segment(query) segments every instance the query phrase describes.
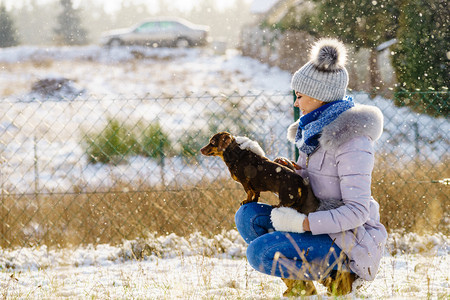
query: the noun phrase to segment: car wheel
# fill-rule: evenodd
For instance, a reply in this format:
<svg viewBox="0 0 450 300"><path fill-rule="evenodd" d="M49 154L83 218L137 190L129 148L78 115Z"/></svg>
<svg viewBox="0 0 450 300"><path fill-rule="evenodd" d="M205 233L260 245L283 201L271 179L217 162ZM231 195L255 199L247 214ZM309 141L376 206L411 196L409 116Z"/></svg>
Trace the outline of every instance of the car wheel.
<svg viewBox="0 0 450 300"><path fill-rule="evenodd" d="M180 38L176 40L175 46L178 48L184 48L189 47L190 44L188 40L184 38Z"/></svg>
<svg viewBox="0 0 450 300"><path fill-rule="evenodd" d="M113 47L118 47L123 45L122 41L119 39L113 39L108 42L108 46Z"/></svg>

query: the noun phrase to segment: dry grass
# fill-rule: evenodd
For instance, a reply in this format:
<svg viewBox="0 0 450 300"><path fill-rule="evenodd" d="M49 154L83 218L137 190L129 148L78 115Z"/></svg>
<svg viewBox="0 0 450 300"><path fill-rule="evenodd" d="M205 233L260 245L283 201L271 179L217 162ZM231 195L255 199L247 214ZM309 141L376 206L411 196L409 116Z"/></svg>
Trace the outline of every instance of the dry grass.
<svg viewBox="0 0 450 300"><path fill-rule="evenodd" d="M5 74L8 74L6 78L8 78L0 90L0 97L6 97L17 94L22 93L28 92L31 86L31 85L27 80L23 79L20 75L16 75L17 70L22 68L22 64L16 64L10 63L0 62L0 71ZM30 63L26 65L30 68Z"/></svg>
<svg viewBox="0 0 450 300"><path fill-rule="evenodd" d="M119 243L126 239L144 237L150 232L157 232L161 234L172 233L182 236L198 231L208 235L220 233L224 229L234 228L234 214L245 195L243 189L230 179L181 188L173 187L162 188L140 185L137 189L122 183L108 191L99 191L68 194L26 195L3 195L0 216L2 222L0 226L1 247L22 246L41 244L62 246L95 243ZM266 196L275 200L275 196Z"/></svg>
<svg viewBox="0 0 450 300"><path fill-rule="evenodd" d="M0 62L0 70L7 75L2 83L4 85L2 89L0 89L0 97L5 97L24 94L30 92L31 87L32 83L39 72L43 70L51 69L53 65L53 61L49 60L40 60L34 59L30 61L25 61L12 63L4 62Z"/></svg>
<svg viewBox="0 0 450 300"><path fill-rule="evenodd" d="M430 233L441 232L445 234L450 234L449 195L449 186L434 181L450 177L450 172L448 158L443 157L440 163L433 163L425 161L415 161L405 164L401 164L397 167L398 157L388 156L384 157L379 157L373 174L372 185L372 193L374 197L380 204L381 221L389 231L400 229L409 232L424 233L428 232Z"/></svg>
<svg viewBox="0 0 450 300"><path fill-rule="evenodd" d="M198 185L181 187L153 187L144 185L132 186L122 183L108 190L86 191L71 194L11 195L4 193L1 198L0 217L2 221L0 225L0 247L25 246L43 244L59 247L93 243L119 244L125 239L133 239L146 236L150 232L156 232L160 234L173 233L184 236L198 230L206 235L216 234L234 227L234 214L245 194L241 186L230 179L203 183ZM418 163L414 162L400 168L393 168L388 158L379 158L373 177L373 195L381 205L381 220L389 231L400 229L416 232L436 232L449 233L448 215L449 207L448 186L437 183L431 183L430 179L439 179L449 177L448 164L433 165L425 162ZM263 202L276 203L276 197L270 193L263 193Z"/></svg>

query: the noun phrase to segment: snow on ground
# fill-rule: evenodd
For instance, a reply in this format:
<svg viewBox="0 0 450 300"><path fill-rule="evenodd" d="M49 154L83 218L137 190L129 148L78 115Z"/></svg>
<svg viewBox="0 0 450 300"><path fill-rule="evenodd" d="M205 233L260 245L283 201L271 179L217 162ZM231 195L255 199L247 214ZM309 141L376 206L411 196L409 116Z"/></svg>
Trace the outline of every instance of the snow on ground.
<svg viewBox="0 0 450 300"><path fill-rule="evenodd" d="M0 61L3 71L0 75L0 84L6 87L19 85L24 87L23 92L27 92L27 86L38 79L52 75L56 75L74 80L79 85L86 89L90 95L99 95L103 98L107 95L113 95L115 99L119 95L142 95L148 93L157 96L162 94L171 95L209 92L213 94L223 93L228 94L234 91L241 91L246 93L250 91L289 91L290 75L278 68L271 68L252 59L240 56L237 51L229 50L226 55L215 55L207 49L148 49L139 47L123 49L107 49L96 46L88 47L54 48L24 47L4 49L0 50ZM21 94L15 90L11 94L17 96Z"/></svg>
<svg viewBox="0 0 450 300"><path fill-rule="evenodd" d="M39 148L41 163L57 172L42 172L40 180L48 190L70 186L78 178L96 183L105 183L105 178L111 174L110 166L88 166L76 139L67 139L75 134L69 130L79 126L68 126L63 130L57 125L84 123L85 127L99 126L90 116L105 118L106 113L118 113L115 101L120 98L133 100L135 95L148 95L173 97L187 95L246 93L289 93L290 74L241 56L235 50L219 56L205 49L105 49L92 46L88 47L58 48L20 47L0 50L0 86L5 87L2 92L1 110L9 112L0 119L0 132L2 139L2 155L10 164L2 167L2 177L11 176L11 184L19 188L33 186L33 149ZM228 232L210 239L197 235L182 239L173 235L148 237L145 241L126 241L120 246L101 245L55 250L44 247L14 249L0 249L0 298L83 298L220 299L256 299L279 298L285 288L280 279L255 272L245 261L245 245L236 232ZM408 298L424 298L443 299L449 297L449 237L441 235L424 236L392 234L376 279L351 295L354 299L379 298L401 299ZM410 112L407 108L397 109L388 100L378 97L372 101L364 94L354 94L356 102L378 105L386 116L385 133L380 144L389 147L377 149L388 152L401 150L406 156L415 155L413 123L428 124L418 132L433 141L421 145L425 153L438 159L448 151L448 141L434 137L446 136L450 128L448 120L436 120ZM32 83L45 78L68 78L73 82L73 90L81 91L72 102L73 95L48 101L30 92ZM284 130L291 120L279 121L290 110L291 102L275 102L273 107L266 107L263 98L252 104L265 109L259 116L274 135L284 139ZM141 103L139 107L130 101L129 106L120 108L144 118L147 113L165 113L167 118L173 117L170 112L183 114L175 118L188 119L196 118L192 108L179 103L163 108ZM140 171L140 166L147 163L140 157L130 158L130 168L117 167L114 172L126 174L129 178ZM33 141L33 132L43 120L52 126L37 131L49 138ZM135 260L136 249L143 249L144 257ZM193 180L192 172L184 168L186 178ZM13 159L26 163L20 170ZM318 289L323 300L326 290ZM174 119L174 127L183 125ZM406 142L395 137L406 137ZM168 162L179 166L179 161ZM31 115L36 108L39 114ZM141 176L149 176L144 170ZM181 177L174 173L171 178Z"/></svg>
<svg viewBox="0 0 450 300"><path fill-rule="evenodd" d="M111 116L136 124L140 122L151 123L156 119L163 120L165 132L169 132L174 143L187 131L207 128L202 120L210 104L217 113L224 97L220 96L213 101L205 97L205 103L200 102L198 98L187 99L181 98L187 95L255 94L266 92L269 96L256 99L252 97L241 101L241 105L252 106L251 110L246 108L249 114L259 114L258 122L265 122L267 128L277 128L283 132L271 132L276 136L284 136L284 131L291 120L286 117L282 127L272 126L279 123L276 117L291 110L290 96L284 105L277 97L267 100L271 93L286 93L290 78L289 74L277 68L271 68L252 59L240 56L237 51L228 51L226 55L215 55L208 50L196 49L147 49L143 48L119 49L105 49L100 47L62 48L20 47L0 50L0 62L5 72L0 73L0 85L8 88L0 107L4 113L0 118L0 133L5 144L2 152L6 163L3 169L5 184L21 192L32 192L35 178L34 165L38 165L40 188L44 191L68 190L79 182L88 182L94 185L100 183L108 184L111 173L123 178L149 178L151 184L155 184L160 178L152 176L159 167L155 162L137 157L130 158L127 166L122 165L115 168L88 164L85 153L80 144L81 135L101 131ZM68 94L61 99L61 94L41 96L30 91L33 83L46 78L66 78L71 80L71 89L83 91L76 95ZM167 160L167 182L191 180L199 167L180 163L180 157ZM183 165L184 174L176 174L170 171L180 169L179 165ZM181 97L168 101L166 97ZM261 125L259 130L268 133ZM201 176L196 175L195 180L201 180Z"/></svg>
<svg viewBox="0 0 450 300"><path fill-rule="evenodd" d="M110 298L189 299L260 299L280 298L285 287L280 279L260 273L252 269L245 260L245 243L236 231L229 231L208 239L197 233L185 238L174 235L160 236L150 235L146 240L126 241L120 246L100 245L58 250L51 250L44 247L0 251L0 283L4 294L11 298L95 298L99 299ZM382 298L399 299L443 299L449 296L450 238L440 234L431 235L426 237L413 234L391 234L376 280L368 282L348 297L355 299L378 299ZM317 284L320 297L312 299L326 299L326 290ZM398 248L398 253L389 252Z"/></svg>
<svg viewBox="0 0 450 300"><path fill-rule="evenodd" d="M0 134L3 142L2 155L7 163L3 165L4 185L13 187L20 192L33 192L36 178L35 165L40 171L38 180L42 191L66 191L75 185L88 182L95 186L101 183L108 184L112 173L117 178L148 179L151 185L161 179L150 174L160 174L156 162L140 157L130 157L127 165L114 167L89 164L80 142L82 135L101 131L111 116L135 125L140 122L150 123L157 119L161 120L173 143L189 131L207 129L208 112L224 111L222 95L264 95L240 98L238 109L245 112L252 125L249 129L261 140L272 141L269 148L263 147L270 159L279 156L289 156L288 149L293 147L286 141L285 130L291 122L292 105L289 88L291 75L286 72L241 55L236 51L230 50L224 55L216 55L207 49L169 49L119 48L107 49L96 46L85 47L53 48L28 47L8 48L0 50L0 64L3 70L0 74L0 85L5 87L0 105ZM437 119L411 112L408 108L396 108L390 100L379 97L372 100L364 93L353 93L356 103L380 106L385 116L385 131L377 145L377 153L388 153L400 158L396 163L415 158L419 149L422 156L434 162L447 157L449 144L446 137L450 131L450 123L444 118ZM166 182L181 184L187 181L201 180L205 170L216 178L221 169L215 168L210 159L194 166L186 164L177 157L167 159ZM69 85L56 94L40 95L31 91L33 84L40 80L64 78L71 80ZM214 100L206 97L203 103L198 97L206 93L217 96ZM171 171L181 169L173 166L183 166L182 174ZM193 99L185 99L186 95L192 95ZM65 95L64 91L75 91Z"/></svg>

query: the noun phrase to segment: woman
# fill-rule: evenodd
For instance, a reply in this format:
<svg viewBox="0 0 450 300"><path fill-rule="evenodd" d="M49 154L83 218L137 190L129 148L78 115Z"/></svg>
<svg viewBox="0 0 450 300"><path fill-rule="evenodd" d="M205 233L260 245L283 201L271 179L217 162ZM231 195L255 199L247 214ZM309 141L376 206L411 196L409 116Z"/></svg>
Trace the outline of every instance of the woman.
<svg viewBox="0 0 450 300"><path fill-rule="evenodd" d="M235 217L236 227L248 244L247 256L249 263L259 271L282 278L288 287L284 295L313 295L317 293L313 281L318 281L327 287L329 294L343 295L351 292L353 283L357 278L373 281L378 269L387 237L386 230L379 220L379 205L371 196L371 175L374 163L373 142L379 138L382 132L383 116L378 108L364 105L355 105L351 97L346 96L348 74L345 68L346 52L345 46L336 39L321 39L311 48L311 59L292 76L291 86L297 97L294 106L299 107L303 116L288 128L288 139L294 142L300 151L299 159L295 165L297 173L308 180L315 195L322 202L319 210L306 216L290 208L272 208L269 204L251 203L241 206ZM286 159L278 159L282 164Z"/></svg>

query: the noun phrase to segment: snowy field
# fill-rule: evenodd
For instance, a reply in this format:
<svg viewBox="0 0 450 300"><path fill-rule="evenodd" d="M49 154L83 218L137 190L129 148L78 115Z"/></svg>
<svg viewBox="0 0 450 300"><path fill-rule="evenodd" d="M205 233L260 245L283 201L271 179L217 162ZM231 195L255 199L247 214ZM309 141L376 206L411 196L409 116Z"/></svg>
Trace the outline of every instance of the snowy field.
<svg viewBox="0 0 450 300"><path fill-rule="evenodd" d="M162 120L164 128L174 144L189 131L208 129L207 112L225 112L226 103L222 95L262 95L240 98L237 113L244 111L252 126L247 128L263 141L271 141L270 147L264 147L269 158L273 159L277 156L289 156L285 130L293 122L290 92L290 74L277 68L273 68L249 58L240 56L237 51L228 51L226 55L216 55L207 49L107 49L92 46L77 48L47 48L25 47L0 50L0 62L3 70L0 74L0 86L5 87L0 104L0 135L3 143L1 147L3 159L6 163L2 165L3 184L19 192L34 193L36 178L35 167L41 170L38 178L40 191L62 192L87 183L96 186L110 182L111 174L116 178L132 178L137 181L144 178L151 184L156 184L161 178L152 176L160 166L139 156L130 158L127 165L114 167L89 164L80 142L81 136L101 131L111 116L134 125L140 123L148 124L157 119ZM376 145L379 154L388 153L399 158L395 163L401 164L416 157L419 148L421 158L436 162L448 156L450 124L445 118L436 119L412 112L407 107L397 108L388 100L381 97L370 99L365 93L352 93L356 102L378 106L383 111L385 118L384 134ZM179 157L166 159L166 182L180 184L202 180L204 174L217 178L222 170L209 158L195 166L184 164ZM70 82L55 94L44 95L31 91L32 84L43 79L56 79L66 78ZM226 129L237 135L241 134L231 130L231 123ZM169 171L183 169L182 174Z"/></svg>
<svg viewBox="0 0 450 300"><path fill-rule="evenodd" d="M173 234L166 236L149 236L146 240L128 241L119 246L101 245L60 250L49 250L45 247L28 249L24 248L13 251L0 251L0 281L4 298L85 298L104 299L108 298L145 299L267 299L280 298L285 287L279 278L262 274L252 269L245 260L245 243L236 231L229 231L210 239L194 234L186 238L178 237ZM389 239L379 272L374 282L367 282L347 297L351 299L446 299L450 296L449 276L450 258L449 237L439 234L424 237L413 234L392 234ZM325 289L317 283L319 295L310 299L327 299Z"/></svg>
<svg viewBox="0 0 450 300"><path fill-rule="evenodd" d="M105 182L98 167L90 169L76 140L69 139L76 134L70 130L99 126L88 115L102 116L114 110L114 101L120 97L133 99L133 95L147 95L174 97L178 95L229 94L289 93L290 74L241 56L235 51L228 51L226 55L215 55L212 51L200 49L118 49L108 50L93 46L77 48L47 48L21 47L0 50L0 84L3 88L1 110L9 112L0 118L0 132L2 139L2 156L10 164L2 168L2 176L11 175L11 184L21 191L26 191L33 179L33 139L29 135L44 119L47 126L42 131L46 138L38 143L40 152L53 155L41 161L52 170L63 170L50 174L42 174L41 184L49 190L66 187L74 183L73 178L83 178L83 181ZM55 250L44 247L15 249L0 249L0 298L10 299L25 298L66 298L213 299L261 299L280 298L285 287L280 279L258 273L249 267L245 259L245 245L236 232L231 231L210 239L197 235L184 238L173 236L150 236L144 241L126 241L120 246L102 245ZM392 234L376 279L348 296L354 299L449 299L450 252L448 236L440 235L423 236ZM407 108L397 109L387 100L379 97L372 101L365 94L356 94L355 101L380 106L385 116L385 133L379 151L394 152L400 150L407 158L415 154L413 123L427 124L419 133L432 141L421 145L433 160L448 154L448 141L439 137L446 136L450 130L449 121L442 119L436 120L410 112ZM59 101L55 99L41 99L30 91L31 84L39 79L64 77L73 81L73 87L64 98L79 94L76 101ZM291 121L288 117L275 127L277 117L284 111L289 115L291 103L279 103L277 105L277 116L271 118L272 107L266 108L267 127L284 129ZM190 108L179 103L168 109L186 119L195 118ZM137 157L128 169L118 168L115 172L137 172L143 162ZM147 111L155 112L154 106L145 109L131 105L126 110L145 116ZM56 125L64 123L74 124L84 122L84 127L68 126L63 131ZM316 299L326 299L325 289L320 288L320 296ZM92 109L92 98L102 104ZM142 248L144 254L136 258L137 248ZM186 178L192 180L192 173L187 172ZM60 138L64 143L50 142ZM39 112L35 117L32 113L35 108ZM19 160L23 165L17 170ZM170 119L170 113L164 111ZM254 103L261 106L265 103Z"/></svg>

